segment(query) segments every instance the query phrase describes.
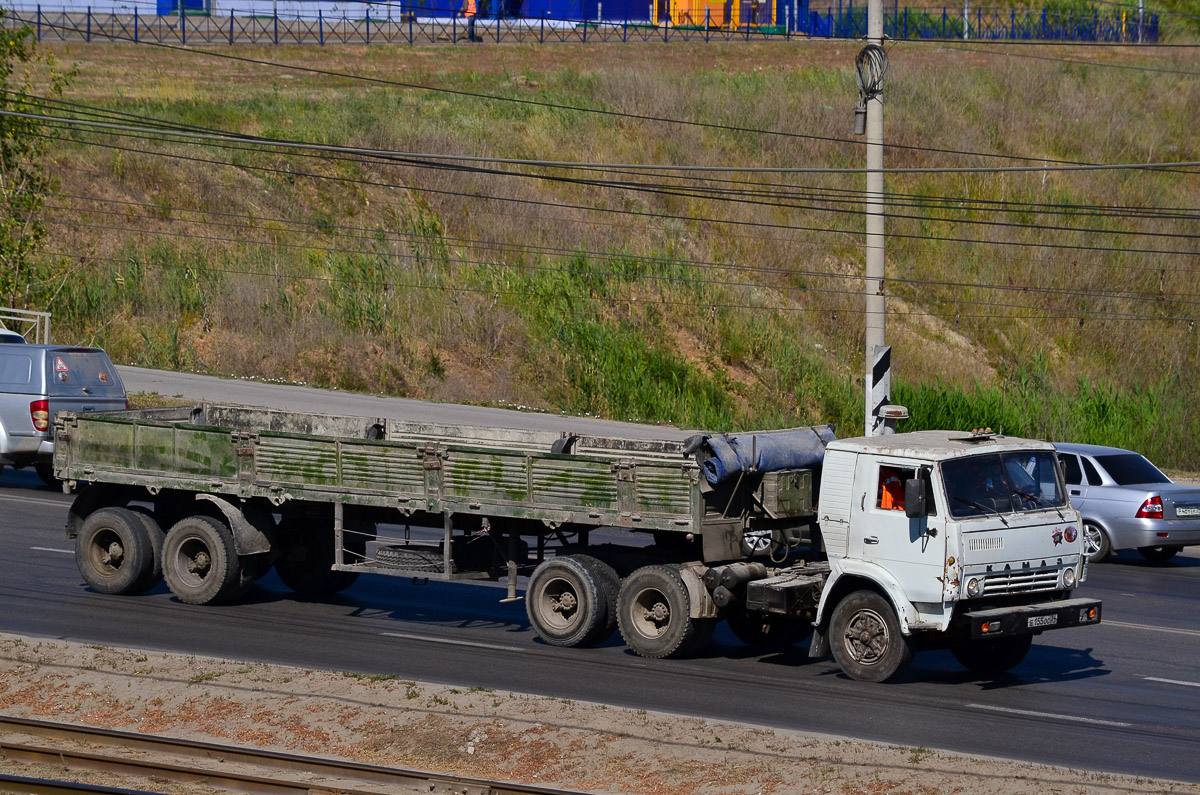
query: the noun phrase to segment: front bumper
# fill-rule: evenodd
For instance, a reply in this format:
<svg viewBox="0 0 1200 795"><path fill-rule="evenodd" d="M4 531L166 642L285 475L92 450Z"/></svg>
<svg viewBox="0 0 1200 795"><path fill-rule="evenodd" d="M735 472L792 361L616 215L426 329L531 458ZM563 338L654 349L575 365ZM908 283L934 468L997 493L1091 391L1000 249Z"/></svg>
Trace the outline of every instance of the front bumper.
<svg viewBox="0 0 1200 795"><path fill-rule="evenodd" d="M1011 607L1005 607L966 612L962 616L968 621L971 639L976 639L1041 633L1048 630L1099 624L1101 620L1101 600L1079 598Z"/></svg>

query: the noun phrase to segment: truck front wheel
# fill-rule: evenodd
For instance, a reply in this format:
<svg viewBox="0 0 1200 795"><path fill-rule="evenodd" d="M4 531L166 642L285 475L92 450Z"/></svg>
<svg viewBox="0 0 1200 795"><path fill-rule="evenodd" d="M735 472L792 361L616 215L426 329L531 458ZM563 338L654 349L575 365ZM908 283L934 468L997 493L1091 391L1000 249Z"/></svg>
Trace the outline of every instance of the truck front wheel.
<svg viewBox="0 0 1200 795"><path fill-rule="evenodd" d="M853 679L862 681L885 682L900 676L911 663L913 656L913 642L901 633L899 621L890 603L878 593L864 590L851 593L838 604L832 615L830 629L830 640L833 656L843 671Z"/></svg>
<svg viewBox="0 0 1200 795"><path fill-rule="evenodd" d="M554 646L573 647L591 646L601 639L607 625L609 610L601 577L593 563L599 563L590 557L584 560L568 555L542 561L530 577L526 597L526 611L533 629L546 642Z"/></svg>
<svg viewBox="0 0 1200 795"><path fill-rule="evenodd" d="M998 673L1009 670L1022 662L1027 655L1032 643L1032 635L1020 635L1003 638L995 638L987 640L963 641L951 646L951 652L957 661L970 671L989 673Z"/></svg>
<svg viewBox="0 0 1200 795"><path fill-rule="evenodd" d="M95 511L85 519L75 540L75 556L78 569L89 586L99 593L122 595L136 593L147 589L147 578L152 575L154 551L140 518L127 508L110 507Z"/></svg>
<svg viewBox="0 0 1200 795"><path fill-rule="evenodd" d="M685 584L678 570L672 566L656 565L641 568L633 572L622 584L618 598L618 622L621 634L628 647L640 656L656 659L683 656L698 650L711 638L716 621L712 619L694 619L690 617L690 598Z"/></svg>

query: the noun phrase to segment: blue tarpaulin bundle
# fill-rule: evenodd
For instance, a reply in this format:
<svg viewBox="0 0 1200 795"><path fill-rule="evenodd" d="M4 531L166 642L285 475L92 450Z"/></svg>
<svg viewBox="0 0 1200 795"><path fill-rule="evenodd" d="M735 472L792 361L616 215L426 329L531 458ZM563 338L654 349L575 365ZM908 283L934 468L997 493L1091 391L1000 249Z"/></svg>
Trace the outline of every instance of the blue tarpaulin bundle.
<svg viewBox="0 0 1200 795"><path fill-rule="evenodd" d="M700 462L707 482L714 485L744 470L754 469L760 472L778 471L784 469L816 467L822 462L826 445L836 438L831 426L815 426L802 428L728 435L694 437L689 440L691 449L702 449L708 456Z"/></svg>

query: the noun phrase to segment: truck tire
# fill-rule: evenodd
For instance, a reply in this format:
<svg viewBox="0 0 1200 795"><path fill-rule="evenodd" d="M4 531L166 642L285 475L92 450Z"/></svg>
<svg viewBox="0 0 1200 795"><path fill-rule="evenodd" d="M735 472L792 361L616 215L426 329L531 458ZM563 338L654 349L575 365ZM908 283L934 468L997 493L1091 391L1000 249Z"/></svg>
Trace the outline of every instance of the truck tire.
<svg viewBox="0 0 1200 795"><path fill-rule="evenodd" d="M593 565L569 555L545 560L535 569L529 580L526 596L526 611L531 625L540 638L551 645L566 647L586 647L594 644L603 633L608 621L602 578Z"/></svg>
<svg viewBox="0 0 1200 795"><path fill-rule="evenodd" d="M139 592L139 586L146 578L152 567L152 548L141 521L137 515L125 508L109 507L92 512L84 521L75 539L75 556L78 569L89 586L99 593L123 595Z"/></svg>
<svg viewBox="0 0 1200 795"><path fill-rule="evenodd" d="M278 534L283 551L275 563L275 571L284 585L302 597L317 597L331 595L345 590L355 583L359 576L357 572L336 571L332 569L335 559L333 528L318 521L305 522L302 518L295 521L286 520L281 523ZM365 539L362 544L365 553Z"/></svg>
<svg viewBox="0 0 1200 795"><path fill-rule="evenodd" d="M832 614L829 638L833 655L843 672L855 680L877 682L889 681L901 675L911 663L913 656L912 640L902 634L897 616L889 601L874 591L862 590L851 593L839 603Z"/></svg>
<svg viewBox="0 0 1200 795"><path fill-rule="evenodd" d="M612 566L597 558L587 555L573 555L574 558L590 569L598 584L603 604L604 620L588 645L595 645L605 642L618 631L618 598L621 581L619 576Z"/></svg>
<svg viewBox="0 0 1200 795"><path fill-rule="evenodd" d="M1006 638L972 641L961 641L951 646L951 652L957 661L967 669L975 672L996 673L1007 671L1021 663L1030 651L1033 635L1020 635Z"/></svg>
<svg viewBox="0 0 1200 795"><path fill-rule="evenodd" d="M769 650L781 650L807 639L814 632L810 621L800 618L747 611L743 605L730 606L726 619L733 634L746 645L754 649Z"/></svg>
<svg viewBox="0 0 1200 795"><path fill-rule="evenodd" d="M685 584L677 568L665 565L652 565L638 569L622 582L618 598L618 622L622 637L628 647L640 656L655 659L683 656L695 652L706 644L716 623L713 619L696 620L690 617L690 598Z"/></svg>
<svg viewBox="0 0 1200 795"><path fill-rule="evenodd" d="M168 531L163 548L163 575L170 590L182 602L195 605L217 604L237 598L239 589L244 593L243 571L235 549L232 532L225 524L211 517L198 515L183 518Z"/></svg>
<svg viewBox="0 0 1200 795"><path fill-rule="evenodd" d="M133 592L140 593L153 589L163 579L162 564L162 550L166 535L157 521L148 511L139 507L133 507L128 510L141 522L143 532L151 550L151 559L149 567Z"/></svg>
<svg viewBox="0 0 1200 795"><path fill-rule="evenodd" d="M1088 556L1091 562L1102 562L1108 559L1112 553L1111 543L1106 533L1100 526L1093 523L1084 522L1083 539L1084 554Z"/></svg>

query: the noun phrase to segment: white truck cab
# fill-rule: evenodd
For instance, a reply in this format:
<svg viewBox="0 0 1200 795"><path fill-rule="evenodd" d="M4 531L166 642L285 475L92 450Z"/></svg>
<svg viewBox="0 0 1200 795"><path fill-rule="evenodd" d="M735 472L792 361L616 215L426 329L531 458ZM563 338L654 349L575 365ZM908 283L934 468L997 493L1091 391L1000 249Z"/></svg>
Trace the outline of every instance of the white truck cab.
<svg viewBox="0 0 1200 795"><path fill-rule="evenodd" d="M1022 661L1034 635L1047 630L1100 622L1100 601L1068 598L1072 590L1087 577L1079 513L1070 506L1053 445L985 432L923 431L834 441L828 445L822 467L817 517L831 572L818 606L812 656L832 652L842 669L856 679L885 681L901 674L917 648L948 647L963 665L974 670L1005 670Z"/></svg>

